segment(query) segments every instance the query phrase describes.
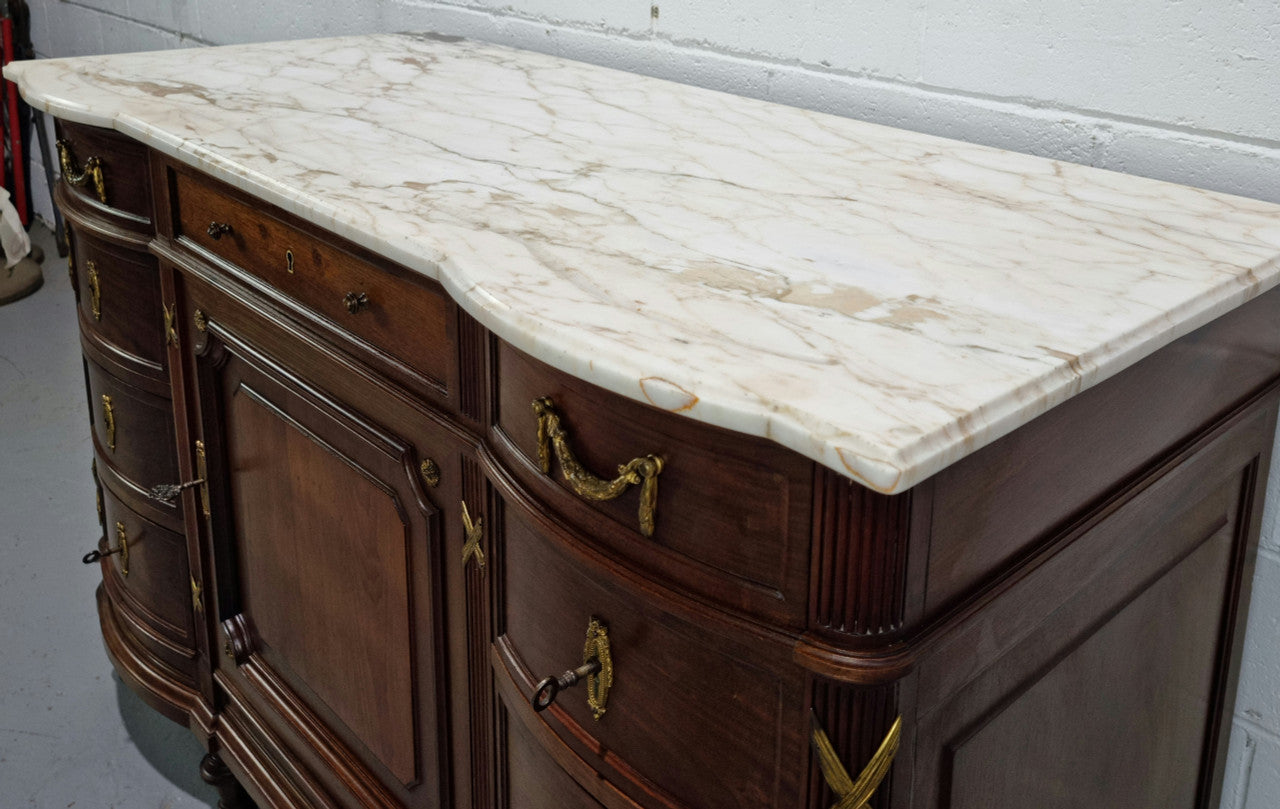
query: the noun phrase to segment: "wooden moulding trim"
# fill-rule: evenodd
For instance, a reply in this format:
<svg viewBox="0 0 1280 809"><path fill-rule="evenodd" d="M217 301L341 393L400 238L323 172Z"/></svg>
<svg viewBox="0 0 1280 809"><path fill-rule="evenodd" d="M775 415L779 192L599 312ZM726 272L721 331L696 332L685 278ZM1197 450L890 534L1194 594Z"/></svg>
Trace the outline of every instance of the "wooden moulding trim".
<svg viewBox="0 0 1280 809"><path fill-rule="evenodd" d="M145 489L139 484L124 476L116 467L109 453L105 453L96 434L91 434L100 483L114 498L136 515L185 539L185 532L180 501L171 505L152 500Z"/></svg>
<svg viewBox="0 0 1280 809"><path fill-rule="evenodd" d="M171 386L168 371L160 365L129 353L103 338L89 325L82 308L79 312L81 346L85 356L112 376L129 385L161 398L169 399Z"/></svg>
<svg viewBox="0 0 1280 809"><path fill-rule="evenodd" d="M756 643L765 665L774 667L778 660L789 657L797 639L794 633L766 624L762 624L709 605L694 595L672 589L667 585L637 571L629 565L605 554L575 526L557 519L540 507L540 501L523 486L487 444L481 444L477 451L477 459L493 487L508 506L518 509L520 516L577 563L602 572L618 584L643 597L657 608L713 633L726 633L741 643Z"/></svg>
<svg viewBox="0 0 1280 809"><path fill-rule="evenodd" d="M815 464L810 626L824 628L833 634L869 638L891 635L902 627L905 616L905 589L913 490L899 495L885 495L871 491L824 467Z"/></svg>
<svg viewBox="0 0 1280 809"><path fill-rule="evenodd" d="M104 575L103 587L111 604L114 616L118 623L126 624L134 630L131 634L144 636L178 656L190 660L195 659L196 651L183 643L191 640L190 633L178 634L184 632L181 628L156 614L129 592L115 572Z"/></svg>
<svg viewBox="0 0 1280 809"><path fill-rule="evenodd" d="M603 777L597 768L585 760L559 737L549 724L535 715L528 703L527 694L521 693L515 676L507 666L504 656L496 647L491 652L491 659L495 669L495 687L502 699L498 700L498 709L517 716L522 725L550 757L588 793L608 809L642 809L642 805L636 802ZM644 785L646 781L608 751L598 751L623 775L630 778L638 785ZM670 809L684 809L682 805L661 794L651 794L657 805ZM559 716L567 729L572 723L566 720L562 709L553 705L550 709L553 715Z"/></svg>
<svg viewBox="0 0 1280 809"><path fill-rule="evenodd" d="M1023 578L1055 556L1058 552L1094 527L1101 520L1216 441L1221 435L1249 416L1256 406L1280 388L1280 379L1273 379L1210 426L1190 437L1120 488L1105 495L1077 519L1034 547L1021 561L1009 567L996 579L951 610L908 637L887 639L882 647L855 648L839 645L826 635L811 631L799 638L794 649L794 661L817 675L840 682L869 687L888 685L908 675L937 643L975 616Z"/></svg>
<svg viewBox="0 0 1280 809"><path fill-rule="evenodd" d="M395 795L383 785L378 776L362 761L347 754L348 745L323 722L319 720L266 666L260 665L256 657L251 657L245 664L237 667L236 675L271 704L292 733L305 741L307 745L321 760L325 768L365 805L378 806L393 806L396 801ZM216 679L227 691L230 678L224 672L216 672ZM292 745L275 740L274 747L286 749Z"/></svg>
<svg viewBox="0 0 1280 809"><path fill-rule="evenodd" d="M145 701L163 715L180 725L189 726L191 716L212 714L210 708L204 705L201 695L192 687L182 682L180 674L162 662L149 656L146 652L137 648L127 637L128 632L120 627L114 608L101 585L97 591L100 624L108 656L122 679Z"/></svg>
<svg viewBox="0 0 1280 809"><path fill-rule="evenodd" d="M145 252L154 230L150 220L90 200L76 193L67 190L64 182L59 182L55 188L54 201L68 222L77 229L118 245L140 250Z"/></svg>
<svg viewBox="0 0 1280 809"><path fill-rule="evenodd" d="M321 786L307 779L296 761L291 758L282 763L275 756L284 756L286 748L234 698L218 716L215 736L220 757L261 809L338 809L338 805Z"/></svg>

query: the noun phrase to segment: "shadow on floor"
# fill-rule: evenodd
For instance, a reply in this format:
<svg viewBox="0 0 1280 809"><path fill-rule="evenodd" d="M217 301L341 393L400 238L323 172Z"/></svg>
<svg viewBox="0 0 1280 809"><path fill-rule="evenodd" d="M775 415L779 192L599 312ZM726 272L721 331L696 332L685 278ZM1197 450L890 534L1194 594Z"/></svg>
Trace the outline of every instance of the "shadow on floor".
<svg viewBox="0 0 1280 809"><path fill-rule="evenodd" d="M204 751L189 729L171 721L157 712L145 703L113 672L112 676L116 686L117 702L123 724L130 738L142 756L162 776L180 790L212 807L217 807L218 793L200 778L199 767Z"/></svg>

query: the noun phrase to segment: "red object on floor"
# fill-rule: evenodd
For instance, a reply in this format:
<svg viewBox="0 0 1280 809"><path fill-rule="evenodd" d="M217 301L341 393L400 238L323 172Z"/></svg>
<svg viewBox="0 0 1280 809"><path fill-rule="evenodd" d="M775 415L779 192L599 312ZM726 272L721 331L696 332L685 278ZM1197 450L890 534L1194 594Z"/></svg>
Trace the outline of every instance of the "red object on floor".
<svg viewBox="0 0 1280 809"><path fill-rule="evenodd" d="M8 130L13 175L12 198L23 226L29 225L26 197L24 159L22 145L22 134L19 122L18 93L16 85L6 80L3 84L8 110ZM12 60L14 49L13 22L12 17L6 16L0 19L0 32L3 48L3 65L8 65ZM0 167L0 178L4 173Z"/></svg>

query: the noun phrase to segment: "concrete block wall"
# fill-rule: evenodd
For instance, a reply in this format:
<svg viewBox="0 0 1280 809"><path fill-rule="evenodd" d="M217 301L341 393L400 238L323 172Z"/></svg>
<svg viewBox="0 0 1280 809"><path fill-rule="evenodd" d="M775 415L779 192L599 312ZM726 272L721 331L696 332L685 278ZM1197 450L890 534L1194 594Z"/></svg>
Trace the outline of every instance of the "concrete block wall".
<svg viewBox="0 0 1280 809"><path fill-rule="evenodd" d="M46 57L402 30L431 30L533 49L673 80L939 135L1280 202L1280 4L1273 0L1078 0L1072 3L1028 3L1023 0L608 0L274 0L29 0L36 51ZM1272 809L1280 800L1280 470L1271 479L1228 766L1223 809ZM47 195L40 192L36 210L51 212Z"/></svg>

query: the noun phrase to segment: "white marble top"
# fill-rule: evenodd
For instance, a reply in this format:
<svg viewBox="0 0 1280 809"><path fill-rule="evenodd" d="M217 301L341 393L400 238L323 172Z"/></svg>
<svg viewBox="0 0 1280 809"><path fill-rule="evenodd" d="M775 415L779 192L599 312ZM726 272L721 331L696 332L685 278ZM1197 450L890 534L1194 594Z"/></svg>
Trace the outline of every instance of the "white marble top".
<svg viewBox="0 0 1280 809"><path fill-rule="evenodd" d="M932 137L671 83L529 52L427 35L375 36L20 63L5 68L30 103L64 119L116 129L443 283L469 314L520 349L607 389L706 422L773 439L884 493L901 491L1274 285L1280 272L1280 206Z"/></svg>

